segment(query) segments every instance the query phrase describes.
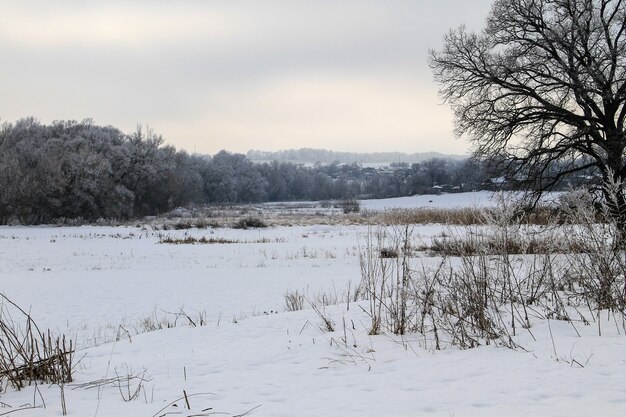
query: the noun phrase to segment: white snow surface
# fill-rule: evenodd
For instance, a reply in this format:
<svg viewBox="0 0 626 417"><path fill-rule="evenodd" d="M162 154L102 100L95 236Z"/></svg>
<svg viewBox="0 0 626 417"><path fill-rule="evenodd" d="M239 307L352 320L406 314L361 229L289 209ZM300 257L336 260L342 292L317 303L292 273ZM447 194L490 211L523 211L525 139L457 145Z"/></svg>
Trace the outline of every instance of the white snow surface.
<svg viewBox="0 0 626 417"><path fill-rule="evenodd" d="M486 191L479 191L477 192L451 193L418 195L406 197L383 199L361 200L361 208L371 210L399 209L422 208L452 208L475 207L495 207L494 192Z"/></svg>
<svg viewBox="0 0 626 417"><path fill-rule="evenodd" d="M287 290L303 290L313 299L321 290L341 296L350 284L353 288L360 281L359 250L368 228L353 226L310 226L244 230L218 229L178 231L155 231L138 227L0 227L0 291L30 312L40 326L73 336L80 346L74 383L64 387L68 416L93 416L230 415L302 417L455 416L622 416L626 409L626 338L614 323L604 320L601 338L596 327L577 325L580 338L570 323L558 321L538 322L529 333L520 334L518 342L525 348L517 350L487 346L462 351L452 346L438 352L425 347L423 336L368 335L368 316L357 303L326 307L335 324L336 332L322 332L320 318L311 310L285 312L283 296ZM3 386L0 392L0 415L27 404L43 407L13 412L11 416L61 416L60 388L56 386L39 386L17 391ZM138 387L136 378L125 385L86 390L75 385L128 373L147 378L137 399L124 401L122 392ZM180 309L196 320L201 311L208 322L205 326L189 327L183 317L179 327L138 334L145 319L152 317L173 319ZM182 237L187 235L239 240L232 244L176 245L158 243L163 236ZM414 234L425 239L442 232L444 225L415 226ZM372 202L370 208L421 204L412 198ZM190 409L186 409L183 392L187 392ZM430 196L459 199L463 195ZM585 367L572 366L573 358Z"/></svg>
<svg viewBox="0 0 626 417"><path fill-rule="evenodd" d="M433 208L439 209L452 208L479 208L496 207L498 200L496 195L502 195L507 199L515 199L521 197L521 193L506 191L502 192L482 191L474 192L450 193L417 195L406 197L383 199L360 200L361 208L376 211L392 209ZM554 202L563 192L546 192L542 198L542 202Z"/></svg>

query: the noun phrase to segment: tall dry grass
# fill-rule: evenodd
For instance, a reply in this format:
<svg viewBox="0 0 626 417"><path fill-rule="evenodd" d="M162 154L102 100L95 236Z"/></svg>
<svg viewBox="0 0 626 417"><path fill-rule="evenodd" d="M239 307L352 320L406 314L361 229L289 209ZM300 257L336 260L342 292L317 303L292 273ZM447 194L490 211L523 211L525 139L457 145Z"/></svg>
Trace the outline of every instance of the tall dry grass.
<svg viewBox="0 0 626 417"><path fill-rule="evenodd" d="M620 230L606 207L598 209L591 199L575 196L576 204L568 204L569 211L564 211L543 226L530 228L519 215L519 208L515 203L503 200L498 207L482 212L480 233L467 234L468 228L460 226L444 238L435 239L431 249L439 258L435 266L416 257L416 252L411 249L410 227L384 226L372 228L361 251L362 288L369 305L368 313L371 319L371 333L390 332L397 334L420 333L436 350L451 345L466 349L490 343L513 348L517 347L516 337L523 331L531 334L532 321L546 319L572 320L572 314L596 321L601 334L599 312L615 315L615 323L622 323L626 334L626 248L622 240L616 240Z"/></svg>

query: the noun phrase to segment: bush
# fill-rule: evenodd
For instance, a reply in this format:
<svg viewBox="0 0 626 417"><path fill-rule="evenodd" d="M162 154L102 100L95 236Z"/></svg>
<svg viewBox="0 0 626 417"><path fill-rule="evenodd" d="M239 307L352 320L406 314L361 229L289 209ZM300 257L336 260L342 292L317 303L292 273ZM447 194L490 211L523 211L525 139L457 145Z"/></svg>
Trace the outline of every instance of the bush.
<svg viewBox="0 0 626 417"><path fill-rule="evenodd" d="M306 300L304 294L297 290L295 291L289 291L284 295L285 301L286 310L290 312L297 311L304 309L305 301Z"/></svg>
<svg viewBox="0 0 626 417"><path fill-rule="evenodd" d="M581 254L569 254L568 259L570 266L568 272L578 285L571 288L577 292L577 296L590 297L597 309L607 309L620 311L623 315L626 310L626 240L622 229L611 212L608 204L595 204L591 193L584 190L578 190L568 197L571 204L567 205L566 214L569 220L566 235L569 241L579 242L582 248ZM610 195L608 200L617 199L623 184L608 184L606 187Z"/></svg>
<svg viewBox="0 0 626 417"><path fill-rule="evenodd" d="M383 248L381 249L380 250L380 257L383 258L397 258L398 256L398 252L396 249L392 248Z"/></svg>
<svg viewBox="0 0 626 417"><path fill-rule="evenodd" d="M352 213L359 213L361 209L359 200L353 199L348 199L346 200L342 200L335 206L338 208L342 209L345 214Z"/></svg>
<svg viewBox="0 0 626 417"><path fill-rule="evenodd" d="M323 208L327 209L332 207L333 205L331 201L327 200L322 200L324 201L320 201L320 207Z"/></svg>
<svg viewBox="0 0 626 417"><path fill-rule="evenodd" d="M171 228L175 230L185 230L190 229L194 227L192 223L188 220L181 220L177 222L176 222L171 225Z"/></svg>
<svg viewBox="0 0 626 417"><path fill-rule="evenodd" d="M410 294L411 276L409 265L411 232L408 226L398 228L380 228L376 231L370 230L366 239L364 252L361 253L360 262L362 280L356 292L364 294L365 299L369 300L371 322L370 335L379 334L385 328L396 334L404 334L411 330L410 323L413 313L408 306Z"/></svg>
<svg viewBox="0 0 626 417"><path fill-rule="evenodd" d="M262 228L269 227L264 221L257 217L248 217L238 220L232 227L235 229Z"/></svg>

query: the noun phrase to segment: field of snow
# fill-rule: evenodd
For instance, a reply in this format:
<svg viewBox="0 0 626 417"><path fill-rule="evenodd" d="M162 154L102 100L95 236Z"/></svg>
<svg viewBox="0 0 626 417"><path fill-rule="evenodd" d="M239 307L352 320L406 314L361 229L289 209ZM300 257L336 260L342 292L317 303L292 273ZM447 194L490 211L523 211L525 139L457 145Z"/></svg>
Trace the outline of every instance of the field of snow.
<svg viewBox="0 0 626 417"><path fill-rule="evenodd" d="M432 195L418 195L406 197L383 199L361 200L361 208L371 210L398 209L425 208L450 208L473 207L490 207L496 205L493 197L495 193L487 191L481 191L477 192L472 192Z"/></svg>
<svg viewBox="0 0 626 417"><path fill-rule="evenodd" d="M497 204L497 193L489 191L479 191L475 192L451 193L418 195L406 197L383 199L361 200L360 203L362 209L373 210L378 211L388 209L402 209L425 208L441 209L460 208L476 208L495 207ZM545 193L542 201L547 202L554 202L562 193L560 192ZM518 194L514 192L505 192L506 198L515 198Z"/></svg>
<svg viewBox="0 0 626 417"><path fill-rule="evenodd" d="M29 311L41 327L64 333L78 341L77 365L74 382L64 387L68 416L270 416L301 417L338 416L346 417L385 416L622 416L626 409L626 340L618 324L603 318L603 335L599 338L597 327L559 321L537 322L530 333L520 333L518 342L525 348L517 350L487 346L462 351L452 346L436 352L422 336L368 335L366 304L344 303L345 293L360 281L359 255L368 227L316 225L245 230L217 229L164 231L143 227L0 227L0 292ZM0 416L61 416L60 387L38 386L18 391L0 386ZM323 332L320 317L310 309L286 313L284 293L299 289L313 299L323 292L337 297L340 304L325 308L335 324L335 332ZM468 195L429 196L400 199L363 202L364 208L407 207L441 203L444 207L488 204L488 195L477 193L473 202ZM226 244L159 244L164 237L183 238L188 236L231 240ZM425 240L446 230L444 225L414 226L414 237ZM179 320L178 327L143 333L150 322ZM88 390L84 384L119 376L134 378ZM191 328L181 311L197 322L201 316L206 325ZM126 401L138 389L136 398Z"/></svg>

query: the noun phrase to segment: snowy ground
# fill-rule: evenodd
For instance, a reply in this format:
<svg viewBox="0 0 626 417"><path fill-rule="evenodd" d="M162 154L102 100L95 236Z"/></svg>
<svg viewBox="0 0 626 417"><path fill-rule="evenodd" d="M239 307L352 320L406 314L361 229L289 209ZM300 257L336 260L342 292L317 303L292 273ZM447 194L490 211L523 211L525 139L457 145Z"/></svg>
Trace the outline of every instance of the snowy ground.
<svg viewBox="0 0 626 417"><path fill-rule="evenodd" d="M438 195L434 194L418 195L406 197L383 199L360 200L361 208L369 210L401 209L424 208L476 208L493 207L497 205L497 193L489 191L479 191L475 192L470 192L442 194ZM547 202L554 202L562 193L560 192L551 192L544 195L542 201ZM520 194L513 192L503 192L506 198L515 198Z"/></svg>
<svg viewBox="0 0 626 417"><path fill-rule="evenodd" d="M333 334L320 330L321 319L311 310L285 313L283 296L287 290L305 290L311 299L322 291L342 297L349 285L353 288L360 281L359 248L368 229L363 226L302 226L249 230L215 229L179 231L160 231L139 227L0 227L0 292L29 310L42 327L48 327L76 338L80 347L75 385L110 377L132 375L146 378L92 390L70 385L64 389L69 416L240 415L250 410L248 416L458 416L621 416L626 410L626 341L617 324L603 319L601 338L596 327L555 321L537 323L531 328L537 342L527 333L520 334L518 342L526 349L513 350L488 346L462 351L452 347L437 352L425 347L433 344L416 336L368 335L368 315L355 303L326 307L337 328ZM44 406L9 414L19 416L60 416L62 411L58 386L0 391L0 416L25 405ZM182 326L140 334L145 319L174 319L181 309L195 320L201 314L209 323L201 327ZM181 238L189 236L236 240L231 244L177 245L158 243L165 236ZM412 198L371 202L371 208L416 206L418 199ZM442 232L444 225L415 226L414 235L421 240ZM454 205L450 196L429 197L447 207ZM132 392L141 384L138 398L124 401L129 388ZM190 411L182 399L183 390L189 395Z"/></svg>
<svg viewBox="0 0 626 417"><path fill-rule="evenodd" d="M494 192L484 191L472 192L434 195L419 195L407 197L384 199L362 200L361 207L370 210L399 209L406 209L423 207L432 208L449 208L472 207L490 207L495 205L494 197Z"/></svg>

